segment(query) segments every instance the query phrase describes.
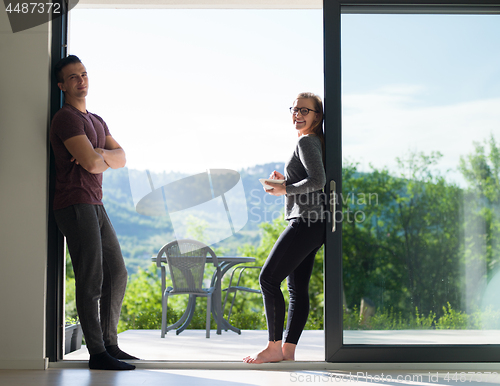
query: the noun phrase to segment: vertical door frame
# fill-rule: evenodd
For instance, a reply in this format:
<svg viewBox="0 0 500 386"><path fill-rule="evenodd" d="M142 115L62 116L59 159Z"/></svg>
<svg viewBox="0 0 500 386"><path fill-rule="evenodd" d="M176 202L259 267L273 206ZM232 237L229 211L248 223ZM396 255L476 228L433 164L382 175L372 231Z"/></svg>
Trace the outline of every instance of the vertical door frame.
<svg viewBox="0 0 500 386"><path fill-rule="evenodd" d="M65 282L64 267L65 261L64 238L58 228L51 208L55 187L55 171L54 156L50 145L49 132L47 132L47 152L48 156L47 167L49 186L47 237L47 284L46 307L46 356L51 363L63 359L63 349L64 327L65 320L64 315L64 290ZM68 7L67 0L62 0L62 16L50 21L51 35L50 88L50 118L63 106L63 94L56 84L54 72L54 66L60 59L67 56L68 30Z"/></svg>
<svg viewBox="0 0 500 386"><path fill-rule="evenodd" d="M342 299L342 222L336 222L334 213L339 209L332 205L336 203L337 198L335 194L342 191L342 187L341 110L341 43L340 4L338 0L323 0L324 50L324 132L325 130L327 192L329 192L330 206L333 210L326 232L324 263L324 321L325 343L325 361L334 361L335 355L343 345L342 336L343 304ZM335 192L331 191L330 181L335 181ZM332 232L334 221L336 230Z"/></svg>

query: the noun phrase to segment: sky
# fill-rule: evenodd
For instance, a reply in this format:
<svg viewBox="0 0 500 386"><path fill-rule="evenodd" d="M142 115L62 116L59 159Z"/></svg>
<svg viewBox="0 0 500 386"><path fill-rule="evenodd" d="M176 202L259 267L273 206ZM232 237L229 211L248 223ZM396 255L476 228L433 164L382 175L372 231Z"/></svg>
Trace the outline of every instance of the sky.
<svg viewBox="0 0 500 386"><path fill-rule="evenodd" d="M386 166L394 170L396 157L405 158L409 152L426 152L438 151L444 154L438 169L443 173L448 172L449 180L463 185L463 179L456 170L460 158L474 151L473 141L482 142L493 134L499 142L500 136L500 16L414 15L344 15L342 19L343 125L343 156L360 163L366 171L371 163L378 168Z"/></svg>
<svg viewBox="0 0 500 386"><path fill-rule="evenodd" d="M237 170L257 164L286 161L293 151L297 139L288 109L299 92L311 91L323 96L323 47L321 10L90 10L76 8L70 12L70 53L78 55L87 67L90 83L87 110L103 116L116 140L126 149L129 168L156 171L202 172L209 168L225 168ZM456 170L460 157L473 151L473 141L483 141L493 134L500 138L500 16L396 15L342 15L342 47L343 159L359 163L361 171L371 167L395 169L395 157L405 157L410 151L423 152L440 151L444 155L439 167L442 172L450 169L449 178L459 183L463 182Z"/></svg>
<svg viewBox="0 0 500 386"><path fill-rule="evenodd" d="M71 18L70 52L80 56L89 73L90 85L87 110L103 115L115 139L126 149L129 167L158 171L165 170L196 172L212 168L238 169L268 162L284 162L293 150L297 138L288 109L299 92L310 91L323 95L321 13L313 11L302 12L288 11L284 18L280 11L174 10L122 10L94 11L73 9ZM300 23L313 35L294 32L294 28Z"/></svg>

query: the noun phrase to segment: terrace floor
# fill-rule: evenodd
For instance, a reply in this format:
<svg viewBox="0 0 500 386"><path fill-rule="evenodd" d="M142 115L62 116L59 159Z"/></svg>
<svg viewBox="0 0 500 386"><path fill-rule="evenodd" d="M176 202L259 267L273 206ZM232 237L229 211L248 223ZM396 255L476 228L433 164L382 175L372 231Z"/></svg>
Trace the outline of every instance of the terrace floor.
<svg viewBox="0 0 500 386"><path fill-rule="evenodd" d="M228 331L222 331L222 335L217 335L215 330L211 331L210 339L205 337L206 330L186 330L177 336L172 330L162 340L159 330L130 330L119 334L119 346L125 351L144 360L187 361L223 361L240 362L242 358L259 350L267 344L267 331L259 330L243 330L241 335ZM302 361L324 361L324 332L308 330L302 336L296 359ZM89 360L88 351L82 345L82 349L64 356L64 360Z"/></svg>
<svg viewBox="0 0 500 386"><path fill-rule="evenodd" d="M125 351L144 360L151 361L195 361L240 362L243 357L258 351L267 344L267 331L261 330L243 330L241 335L231 332L223 331L220 336L212 329L210 338L205 338L205 330L186 330L177 336L173 330L162 339L159 330L130 330L119 334L119 345ZM494 330L422 330L366 331L344 331L345 344L474 344L500 344L500 331ZM296 360L306 362L324 362L324 330L307 330L303 333L296 352ZM86 347L64 356L64 361L87 361L89 357Z"/></svg>

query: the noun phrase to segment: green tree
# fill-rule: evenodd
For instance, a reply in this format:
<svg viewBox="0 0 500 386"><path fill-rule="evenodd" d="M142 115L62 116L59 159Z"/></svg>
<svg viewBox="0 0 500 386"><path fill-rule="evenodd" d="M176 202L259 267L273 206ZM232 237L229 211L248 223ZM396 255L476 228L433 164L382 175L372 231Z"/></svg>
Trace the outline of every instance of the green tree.
<svg viewBox="0 0 500 386"><path fill-rule="evenodd" d="M483 292L487 284L500 268L500 147L492 134L489 139L482 143L474 142L474 152L460 158L459 169L468 184L464 199L464 227L465 269L471 274L475 274L477 283L475 294L469 296L469 306L480 304Z"/></svg>
<svg viewBox="0 0 500 386"><path fill-rule="evenodd" d="M489 203L500 203L500 146L496 141L492 134L489 139L484 141L483 144L477 142L473 142L475 148L475 152L466 156L460 157L459 169L468 183L470 188L478 197L487 199ZM487 155L484 148L489 145L489 152Z"/></svg>
<svg viewBox="0 0 500 386"><path fill-rule="evenodd" d="M349 163L344 167L342 204L343 212L343 248L344 284L348 308L358 305L362 297L369 297L379 309L392 309L395 314L401 313L408 316L417 308L425 314L442 312L442 306L448 301L455 301L458 295L455 291L460 276L459 265L459 216L460 190L456 185L447 183L444 177L432 170L442 156L438 153L426 154L410 153L406 160L398 159L399 175L394 176L386 168L379 170L372 168L371 173L358 173L356 164Z"/></svg>

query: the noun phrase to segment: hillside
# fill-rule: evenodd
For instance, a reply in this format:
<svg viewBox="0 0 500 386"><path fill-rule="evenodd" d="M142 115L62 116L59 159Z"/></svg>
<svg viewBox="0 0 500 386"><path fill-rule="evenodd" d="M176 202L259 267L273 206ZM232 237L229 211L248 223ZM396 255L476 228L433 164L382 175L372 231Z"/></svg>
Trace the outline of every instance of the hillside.
<svg viewBox="0 0 500 386"><path fill-rule="evenodd" d="M105 207L117 233L129 273L135 272L138 267L146 268L150 263L150 259L164 244L175 239L172 223L168 215L152 217L137 213L134 204L130 181L141 172L124 168L116 170L111 170L104 173L103 190ZM246 197L233 198L232 205L236 205L241 208L246 204L248 209L248 221L244 227L234 235L212 246L221 249L227 254L236 254L239 246L248 243L257 246L260 240L259 224L271 220L283 212L283 199L268 195L263 190L258 178L266 178L274 169L282 171L284 167L283 163L268 164L258 165L239 171ZM189 176L177 173L164 173L159 174L151 173L152 181L175 181ZM200 212L199 217L199 225L214 220L205 214ZM191 216L191 224L191 238L198 232L196 221Z"/></svg>

